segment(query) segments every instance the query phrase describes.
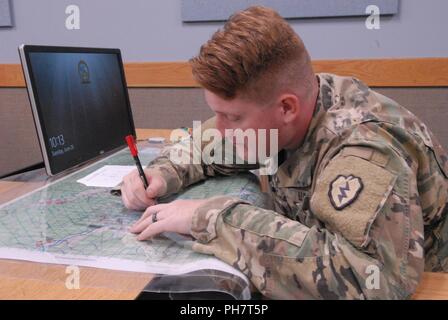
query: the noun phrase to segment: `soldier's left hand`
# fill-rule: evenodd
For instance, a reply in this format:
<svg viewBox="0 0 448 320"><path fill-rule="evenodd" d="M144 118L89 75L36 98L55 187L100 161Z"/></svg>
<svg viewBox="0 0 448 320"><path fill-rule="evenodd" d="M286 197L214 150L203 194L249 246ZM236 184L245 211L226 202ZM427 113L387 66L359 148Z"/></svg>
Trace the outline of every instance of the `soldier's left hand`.
<svg viewBox="0 0 448 320"><path fill-rule="evenodd" d="M139 240L146 240L164 232L174 232L189 235L190 233L193 215L198 207L207 201L206 199L204 200L177 200L167 204L161 204L148 207L141 217L130 229L131 233L139 234L137 238Z"/></svg>

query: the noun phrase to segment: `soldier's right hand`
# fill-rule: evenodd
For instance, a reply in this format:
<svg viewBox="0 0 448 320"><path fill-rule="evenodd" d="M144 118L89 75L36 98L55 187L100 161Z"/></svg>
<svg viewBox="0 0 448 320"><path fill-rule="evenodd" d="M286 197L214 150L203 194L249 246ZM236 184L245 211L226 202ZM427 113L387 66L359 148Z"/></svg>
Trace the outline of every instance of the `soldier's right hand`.
<svg viewBox="0 0 448 320"><path fill-rule="evenodd" d="M142 180L139 175L137 168L123 178L123 182L121 189L122 201L127 208L133 210L144 210L148 207L157 204L157 198L166 194L167 190L167 184L164 178L158 173L147 168L144 170L148 183L148 187L145 191Z"/></svg>

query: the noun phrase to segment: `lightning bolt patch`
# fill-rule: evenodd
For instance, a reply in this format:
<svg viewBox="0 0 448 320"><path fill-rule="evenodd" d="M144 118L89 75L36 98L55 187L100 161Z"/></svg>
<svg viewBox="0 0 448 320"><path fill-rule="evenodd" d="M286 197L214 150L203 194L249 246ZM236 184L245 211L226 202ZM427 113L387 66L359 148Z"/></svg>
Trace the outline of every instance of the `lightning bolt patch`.
<svg viewBox="0 0 448 320"><path fill-rule="evenodd" d="M331 203L336 210L342 210L353 203L357 199L361 192L363 188L363 186L361 178L352 175L346 176L342 175L338 175L330 184L328 194Z"/></svg>

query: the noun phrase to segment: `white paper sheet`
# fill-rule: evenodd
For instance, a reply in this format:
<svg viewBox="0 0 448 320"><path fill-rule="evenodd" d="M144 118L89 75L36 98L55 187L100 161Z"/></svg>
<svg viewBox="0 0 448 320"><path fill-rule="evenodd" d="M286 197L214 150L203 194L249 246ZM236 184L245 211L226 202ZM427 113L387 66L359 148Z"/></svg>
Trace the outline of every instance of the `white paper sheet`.
<svg viewBox="0 0 448 320"><path fill-rule="evenodd" d="M101 168L88 175L81 179L76 181L87 186L96 187L114 187L122 182L123 177L125 176L133 170L136 169L136 166L130 166L110 165L106 165Z"/></svg>
<svg viewBox="0 0 448 320"><path fill-rule="evenodd" d="M145 148L138 152L141 154L149 155L154 157L159 155L162 149L161 148L149 147L147 148Z"/></svg>

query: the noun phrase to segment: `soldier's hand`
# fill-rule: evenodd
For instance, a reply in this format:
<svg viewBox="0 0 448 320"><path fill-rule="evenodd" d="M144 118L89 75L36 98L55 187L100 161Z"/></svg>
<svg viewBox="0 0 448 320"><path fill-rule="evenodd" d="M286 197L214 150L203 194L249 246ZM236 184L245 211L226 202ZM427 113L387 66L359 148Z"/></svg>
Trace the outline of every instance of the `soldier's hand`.
<svg viewBox="0 0 448 320"><path fill-rule="evenodd" d="M133 210L143 210L157 203L156 199L166 194L167 190L167 184L164 178L155 172L148 169L144 169L145 174L148 182L148 188L145 190L137 168L123 178L123 183L121 187L122 201L127 208Z"/></svg>
<svg viewBox="0 0 448 320"><path fill-rule="evenodd" d="M208 200L206 199L201 199L197 200L176 200L170 203L160 204L154 206L148 207L140 219L131 226L130 231L135 234L138 234L137 239L140 240L146 240L164 232L174 232L189 235L191 232L192 219L196 210Z"/></svg>

